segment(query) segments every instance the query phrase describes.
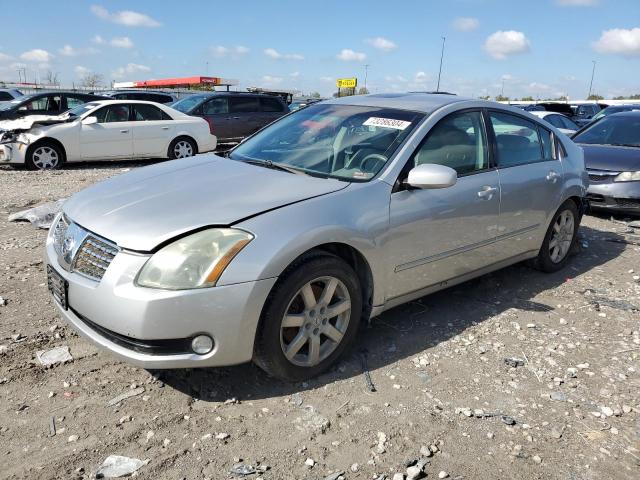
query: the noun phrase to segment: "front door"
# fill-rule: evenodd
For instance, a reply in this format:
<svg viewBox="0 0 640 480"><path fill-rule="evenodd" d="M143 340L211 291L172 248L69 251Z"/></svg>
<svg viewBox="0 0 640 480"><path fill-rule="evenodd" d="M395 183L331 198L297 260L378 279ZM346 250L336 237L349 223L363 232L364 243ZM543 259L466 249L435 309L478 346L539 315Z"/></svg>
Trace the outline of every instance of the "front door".
<svg viewBox="0 0 640 480"><path fill-rule="evenodd" d="M428 163L445 165L455 169L458 174L457 183L453 186L441 189L402 189L391 194L390 213L390 237L387 243L390 276L386 296L387 300L417 291L433 285L446 284L447 280L475 271L495 262L496 253L494 241L497 233L500 204L500 189L498 171L490 165L488 145L482 114L478 109L450 114L432 128L410 160L405 172L416 165Z"/></svg>
<svg viewBox="0 0 640 480"><path fill-rule="evenodd" d="M133 139L132 128L135 122L130 121L130 108L128 104L113 104L100 109L92 115L97 117L98 122L90 125L81 124L80 138L81 158L88 159L129 158L133 156Z"/></svg>
<svg viewBox="0 0 640 480"><path fill-rule="evenodd" d="M229 138L239 140L250 135L259 129L260 121L260 109L257 96L245 95L239 95L229 97L229 114L227 117L230 122L229 125L230 133Z"/></svg>
<svg viewBox="0 0 640 480"><path fill-rule="evenodd" d="M496 139L498 171L500 178L502 200L498 234L501 256L507 258L540 249L542 237L547 230L550 217L560 203L563 185L563 167L557 156L553 136L550 131L523 117L490 110L489 117Z"/></svg>

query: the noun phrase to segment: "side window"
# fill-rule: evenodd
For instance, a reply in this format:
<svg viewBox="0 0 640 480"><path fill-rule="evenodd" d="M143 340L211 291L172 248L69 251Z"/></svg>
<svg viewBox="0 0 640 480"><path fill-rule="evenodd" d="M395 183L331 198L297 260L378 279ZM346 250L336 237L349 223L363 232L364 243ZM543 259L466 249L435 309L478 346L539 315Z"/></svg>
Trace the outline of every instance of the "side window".
<svg viewBox="0 0 640 480"><path fill-rule="evenodd" d="M51 96L46 96L35 99L27 103L20 107L20 110L35 111L59 111L61 103L61 95L49 95Z"/></svg>
<svg viewBox="0 0 640 480"><path fill-rule="evenodd" d="M543 151L545 160L556 160L556 153L554 147L554 140L553 135L550 131L543 127L539 127L539 133L542 143Z"/></svg>
<svg viewBox="0 0 640 480"><path fill-rule="evenodd" d="M8 93L9 92L4 92L0 91L0 101L8 101L13 100L13 96Z"/></svg>
<svg viewBox="0 0 640 480"><path fill-rule="evenodd" d="M129 106L126 104L120 104L118 105L112 105L101 109L94 115L98 118L98 123L107 123L124 122L129 121Z"/></svg>
<svg viewBox="0 0 640 480"><path fill-rule="evenodd" d="M164 104L166 103L170 103L172 102L172 98L170 96L161 94L151 94L151 101Z"/></svg>
<svg viewBox="0 0 640 480"><path fill-rule="evenodd" d="M142 104L134 104L134 117L135 121L156 121L163 120L163 112L158 108L152 105Z"/></svg>
<svg viewBox="0 0 640 480"><path fill-rule="evenodd" d="M78 97L74 96L67 95L67 109L71 109L83 104L86 103L84 100Z"/></svg>
<svg viewBox="0 0 640 480"><path fill-rule="evenodd" d="M229 109L231 113L248 113L260 111L259 110L257 97L245 96L238 96L236 97L229 97Z"/></svg>
<svg viewBox="0 0 640 480"><path fill-rule="evenodd" d="M283 111L283 108L281 102L274 98L270 98L266 97L267 98L260 98L260 102L261 108L263 112L279 112Z"/></svg>
<svg viewBox="0 0 640 480"><path fill-rule="evenodd" d="M536 125L532 122L517 116L494 111L489 114L495 134L498 154L498 163L499 167L504 168L531 163L537 162L541 160L541 147Z"/></svg>
<svg viewBox="0 0 640 480"><path fill-rule="evenodd" d="M488 158L487 143L481 111L468 111L470 112L454 113L444 118L431 129L422 144L417 150L412 158L413 166L424 164L438 164L450 167L457 171L458 175L464 175L483 170L488 168Z"/></svg>
<svg viewBox="0 0 640 480"><path fill-rule="evenodd" d="M219 98L213 98L207 101L202 107L202 114L206 115L225 114L229 112L228 106L228 102L227 98L217 97Z"/></svg>
<svg viewBox="0 0 640 480"><path fill-rule="evenodd" d="M550 115L544 118L552 125L557 128L564 128L564 122L562 121L562 117L558 115Z"/></svg>
<svg viewBox="0 0 640 480"><path fill-rule="evenodd" d="M564 128L567 129L572 130L576 130L576 131L580 129L580 127L574 123L571 119L564 117L560 117L564 125Z"/></svg>

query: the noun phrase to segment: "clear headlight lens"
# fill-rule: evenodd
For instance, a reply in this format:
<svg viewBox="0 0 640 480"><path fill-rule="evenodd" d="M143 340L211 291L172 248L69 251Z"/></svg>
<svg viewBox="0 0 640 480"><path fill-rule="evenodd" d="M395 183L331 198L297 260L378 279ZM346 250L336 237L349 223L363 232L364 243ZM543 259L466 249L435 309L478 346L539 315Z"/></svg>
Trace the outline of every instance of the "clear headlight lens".
<svg viewBox="0 0 640 480"><path fill-rule="evenodd" d="M614 180L616 182L640 181L640 171L636 171L632 172L631 171L627 172L622 172L615 177Z"/></svg>
<svg viewBox="0 0 640 480"><path fill-rule="evenodd" d="M136 281L136 285L152 288L172 290L178 290L210 287L215 286L222 273L232 260L254 237L250 234L242 230L223 228L216 228L202 231L180 239L168 245L157 252L148 260L141 270Z"/></svg>

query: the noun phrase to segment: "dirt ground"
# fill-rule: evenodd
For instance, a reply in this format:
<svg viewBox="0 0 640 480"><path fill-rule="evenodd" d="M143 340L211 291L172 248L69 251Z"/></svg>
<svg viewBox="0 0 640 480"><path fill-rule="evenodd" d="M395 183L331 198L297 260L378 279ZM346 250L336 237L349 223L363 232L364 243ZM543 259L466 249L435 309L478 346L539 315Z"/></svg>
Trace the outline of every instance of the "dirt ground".
<svg viewBox="0 0 640 480"><path fill-rule="evenodd" d="M240 478L229 471L238 463L259 468L249 479L338 479L389 479L422 458L428 478L487 479L640 479L640 231L631 229L622 219L588 216L582 221L580 250L565 270L549 276L519 264L389 311L361 330L357 348L333 370L305 384L282 384L251 365L214 369L150 372L124 364L76 335L57 314L46 289L42 255L46 232L26 223L8 223L7 215L28 206L64 197L103 179L143 164L84 165L52 173L17 171L0 166L0 295L7 304L0 307L0 478L94 478L104 459L113 454L149 461L136 472L141 479L215 479ZM35 352L68 345L73 361L47 368L38 363ZM366 388L361 349L365 349L375 393ZM108 402L123 393L135 394L113 405Z"/></svg>

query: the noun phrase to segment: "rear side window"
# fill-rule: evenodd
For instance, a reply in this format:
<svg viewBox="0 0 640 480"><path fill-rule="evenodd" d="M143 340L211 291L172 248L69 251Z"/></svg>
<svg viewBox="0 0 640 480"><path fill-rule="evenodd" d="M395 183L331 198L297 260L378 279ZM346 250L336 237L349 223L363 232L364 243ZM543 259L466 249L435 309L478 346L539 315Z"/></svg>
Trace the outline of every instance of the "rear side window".
<svg viewBox="0 0 640 480"><path fill-rule="evenodd" d="M8 101L13 100L13 96L8 93L9 92L4 92L0 91L0 101Z"/></svg>
<svg viewBox="0 0 640 480"><path fill-rule="evenodd" d="M134 104L134 119L137 121L150 121L169 120L173 120L167 114L160 109L152 105L140 104Z"/></svg>
<svg viewBox="0 0 640 480"><path fill-rule="evenodd" d="M556 152L554 148L554 135L548 130L542 127L539 127L539 133L542 144L544 157L545 160L556 160Z"/></svg>
<svg viewBox="0 0 640 480"><path fill-rule="evenodd" d="M260 98L260 102L261 108L263 112L279 112L283 111L283 108L281 102L274 98L270 98Z"/></svg>
<svg viewBox="0 0 640 480"><path fill-rule="evenodd" d="M202 107L202 114L206 115L225 114L229 112L228 105L228 98L218 97L217 98L213 98L204 103Z"/></svg>
<svg viewBox="0 0 640 480"><path fill-rule="evenodd" d="M494 111L489 114L495 135L497 146L499 167L504 168L531 163L537 162L541 160L541 147L536 124L521 117Z"/></svg>
<svg viewBox="0 0 640 480"><path fill-rule="evenodd" d="M231 97L229 100L229 109L231 113L244 113L255 112L259 111L258 103L258 99L255 97L250 97L239 96L235 97Z"/></svg>

